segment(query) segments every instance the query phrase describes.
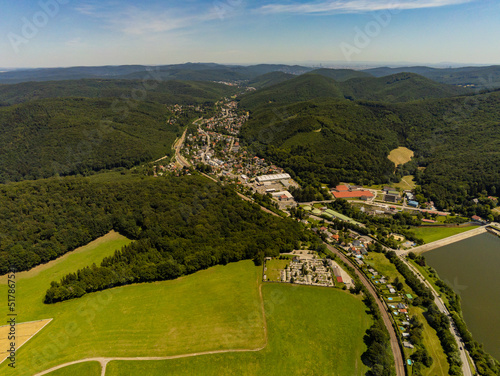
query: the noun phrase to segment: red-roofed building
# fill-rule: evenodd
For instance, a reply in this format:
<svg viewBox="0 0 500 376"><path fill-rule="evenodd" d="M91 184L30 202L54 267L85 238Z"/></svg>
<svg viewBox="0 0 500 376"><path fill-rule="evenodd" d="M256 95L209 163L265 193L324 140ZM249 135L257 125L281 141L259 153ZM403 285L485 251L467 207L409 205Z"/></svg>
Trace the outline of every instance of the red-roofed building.
<svg viewBox="0 0 500 376"><path fill-rule="evenodd" d="M360 198L364 197L369 198L373 197L373 194L369 191L364 191L360 190L362 191L354 191L332 192L333 196L336 198Z"/></svg>
<svg viewBox="0 0 500 376"><path fill-rule="evenodd" d="M339 192L342 192L349 191L349 187L346 185L340 185L336 186L335 190Z"/></svg>
<svg viewBox="0 0 500 376"><path fill-rule="evenodd" d="M429 223L434 223L437 221L433 220L427 219L422 219L422 222Z"/></svg>
<svg viewBox="0 0 500 376"><path fill-rule="evenodd" d="M341 276L337 276L339 277L336 277L338 283L343 283L343 280Z"/></svg>

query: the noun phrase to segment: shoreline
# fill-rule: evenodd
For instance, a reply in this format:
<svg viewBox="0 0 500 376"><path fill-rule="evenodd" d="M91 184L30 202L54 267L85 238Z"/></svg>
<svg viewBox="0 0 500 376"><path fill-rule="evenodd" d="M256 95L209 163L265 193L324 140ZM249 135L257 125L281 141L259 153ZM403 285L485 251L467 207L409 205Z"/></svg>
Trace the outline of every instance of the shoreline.
<svg viewBox="0 0 500 376"><path fill-rule="evenodd" d="M488 232L487 226L483 226L458 234L429 243L409 249L401 251L397 251L399 256L404 256L411 252L417 253L419 254L433 250L456 242Z"/></svg>

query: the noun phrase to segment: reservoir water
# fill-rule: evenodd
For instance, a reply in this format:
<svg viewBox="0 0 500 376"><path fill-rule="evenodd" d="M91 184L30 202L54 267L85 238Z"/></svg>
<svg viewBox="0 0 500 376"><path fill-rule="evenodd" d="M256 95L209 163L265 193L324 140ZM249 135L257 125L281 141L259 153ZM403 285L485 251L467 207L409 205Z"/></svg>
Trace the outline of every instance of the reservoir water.
<svg viewBox="0 0 500 376"><path fill-rule="evenodd" d="M424 253L428 265L434 268L442 279L460 295L463 314L467 325L475 340L484 345L484 349L497 359L500 359L500 237L486 233Z"/></svg>

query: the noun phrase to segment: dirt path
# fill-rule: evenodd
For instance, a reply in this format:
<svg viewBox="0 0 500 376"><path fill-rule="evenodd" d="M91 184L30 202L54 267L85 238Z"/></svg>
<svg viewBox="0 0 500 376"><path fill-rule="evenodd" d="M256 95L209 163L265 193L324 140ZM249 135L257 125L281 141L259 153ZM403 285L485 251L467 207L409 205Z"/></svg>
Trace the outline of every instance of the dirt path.
<svg viewBox="0 0 500 376"><path fill-rule="evenodd" d="M335 253L343 261L354 268L356 274L360 277L361 281L376 301L385 325L390 335L390 343L395 362L395 367L397 376L405 376L405 372L404 361L400 346L399 345L394 327L387 311L383 303L374 288L365 276L354 266L350 260L334 247L330 245L327 245L328 249Z"/></svg>
<svg viewBox="0 0 500 376"><path fill-rule="evenodd" d="M104 357L86 358L61 364L36 374L33 376L40 376L48 374L56 370L69 366L80 363L96 361L100 363L102 368L101 371L101 376L105 376L107 365L110 361L140 361L163 360L168 360L192 357L196 356L240 352L257 352L262 350L268 345L268 327L265 312L265 308L262 291L262 283L259 281L259 296L260 298L263 321L264 338L265 340L263 345L257 348L251 349L232 349L209 351L193 353L159 357Z"/></svg>

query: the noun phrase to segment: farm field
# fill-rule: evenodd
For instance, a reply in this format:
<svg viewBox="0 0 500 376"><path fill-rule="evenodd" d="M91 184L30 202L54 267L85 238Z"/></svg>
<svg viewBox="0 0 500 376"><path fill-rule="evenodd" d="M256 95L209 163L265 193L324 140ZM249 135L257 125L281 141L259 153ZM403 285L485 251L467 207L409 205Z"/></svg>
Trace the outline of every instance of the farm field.
<svg viewBox="0 0 500 376"><path fill-rule="evenodd" d="M405 147L399 147L397 148L392 150L389 155L388 159L393 162L396 166L404 164L410 161L413 156L414 156L414 152L411 150Z"/></svg>
<svg viewBox="0 0 500 376"><path fill-rule="evenodd" d="M15 341L16 345L15 346L16 349L20 348L23 345L33 336L38 332L44 328L51 320L49 319L37 321L21 323L17 321L14 329ZM4 361L9 355L9 351L11 340L9 340L10 329L11 329L10 325L6 325L1 327L0 328L0 363Z"/></svg>
<svg viewBox="0 0 500 376"><path fill-rule="evenodd" d="M412 228L412 230L416 236L423 239L425 243L429 243L461 233L462 233L476 228L480 226L456 227L436 227L423 226L419 227Z"/></svg>
<svg viewBox="0 0 500 376"><path fill-rule="evenodd" d="M361 354L367 349L362 340L364 333L371 323L371 319L365 312L366 308L359 298L337 289L286 284L264 284L262 288L268 328L269 344L260 352L230 353L171 360L151 361L113 361L108 364L106 376L120 376L144 374L153 376L158 375L280 375L364 375L368 368L361 362Z"/></svg>
<svg viewBox="0 0 500 376"><path fill-rule="evenodd" d="M94 362L88 362L72 365L50 372L47 376L101 376L101 366L98 362L92 361Z"/></svg>
<svg viewBox="0 0 500 376"><path fill-rule="evenodd" d="M93 262L98 262L131 241L113 232L108 238L104 237L55 261L26 272L17 274L17 294L18 322L52 318L52 322L21 348L17 353L16 376L31 375L63 363L84 358L100 356L160 356L232 348L255 348L265 344L262 313L258 289L262 269L256 267L249 261L211 268L177 280L126 286L90 294L78 299L50 305L43 304L43 299L50 282ZM5 361L0 367L0 374L9 374ZM2 283L0 293L6 295L6 285Z"/></svg>

